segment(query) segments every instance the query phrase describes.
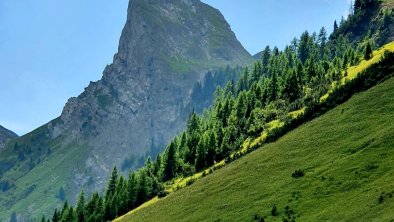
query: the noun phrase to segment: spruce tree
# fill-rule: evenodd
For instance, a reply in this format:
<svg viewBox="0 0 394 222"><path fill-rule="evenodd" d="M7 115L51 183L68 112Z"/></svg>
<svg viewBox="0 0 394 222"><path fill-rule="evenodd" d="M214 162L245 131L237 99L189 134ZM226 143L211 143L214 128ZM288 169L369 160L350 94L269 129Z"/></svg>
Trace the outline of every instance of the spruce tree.
<svg viewBox="0 0 394 222"><path fill-rule="evenodd" d="M305 62L309 57L310 52L309 45L310 37L308 32L306 30L301 36L301 37L298 48L298 56L302 63L306 63Z"/></svg>
<svg viewBox="0 0 394 222"><path fill-rule="evenodd" d="M138 188L137 193L137 205L139 205L147 201L149 197L149 187L147 179L146 171L144 169L140 171Z"/></svg>
<svg viewBox="0 0 394 222"><path fill-rule="evenodd" d="M215 133L212 131L210 131L207 146L207 155L206 160L207 166L212 166L214 163L216 152L217 141L216 140Z"/></svg>
<svg viewBox="0 0 394 222"><path fill-rule="evenodd" d="M57 210L56 208L52 218L52 222L60 222L60 215L58 211Z"/></svg>
<svg viewBox="0 0 394 222"><path fill-rule="evenodd" d="M269 46L267 45L263 51L263 54L261 59L262 63L262 72L263 74L267 74L269 62L271 55L271 51Z"/></svg>
<svg viewBox="0 0 394 222"><path fill-rule="evenodd" d="M204 168L206 164L206 150L207 152L206 145L206 138L205 136L199 141L197 149L196 162L195 164L196 170L200 170L204 169Z"/></svg>
<svg viewBox="0 0 394 222"><path fill-rule="evenodd" d="M116 188L116 184L118 179L118 175L116 165L113 169L109 182L106 193L106 198L110 198L115 192Z"/></svg>
<svg viewBox="0 0 394 222"><path fill-rule="evenodd" d="M82 190L78 201L76 210L77 216L77 220L78 222L82 222L86 221L85 216L85 195L83 190Z"/></svg>
<svg viewBox="0 0 394 222"><path fill-rule="evenodd" d="M129 175L127 186L128 186L128 203L129 209L133 209L136 207L137 193L137 187L138 185L137 176L135 172L134 172Z"/></svg>
<svg viewBox="0 0 394 222"><path fill-rule="evenodd" d="M336 19L334 22L334 27L333 32L335 33L338 29L338 25Z"/></svg>
<svg viewBox="0 0 394 222"><path fill-rule="evenodd" d="M365 47L364 54L364 59L366 60L370 60L372 57L373 51L372 53L372 48L370 42L368 42Z"/></svg>
<svg viewBox="0 0 394 222"><path fill-rule="evenodd" d="M176 146L175 142L171 142L168 148L168 149L165 162L164 163L164 172L165 180L169 180L175 177L176 170L177 166L176 153Z"/></svg>
<svg viewBox="0 0 394 222"><path fill-rule="evenodd" d="M67 211L65 222L72 222L76 219L75 218L73 207L71 207L68 209L68 213Z"/></svg>
<svg viewBox="0 0 394 222"><path fill-rule="evenodd" d="M274 72L271 79L269 86L269 102L272 102L276 100L278 96L278 80L276 72Z"/></svg>

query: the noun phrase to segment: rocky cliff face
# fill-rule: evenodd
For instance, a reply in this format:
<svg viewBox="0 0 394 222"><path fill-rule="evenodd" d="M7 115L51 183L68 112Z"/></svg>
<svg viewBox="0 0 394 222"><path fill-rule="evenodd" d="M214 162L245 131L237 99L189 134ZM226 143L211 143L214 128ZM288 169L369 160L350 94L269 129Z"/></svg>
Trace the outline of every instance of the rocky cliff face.
<svg viewBox="0 0 394 222"><path fill-rule="evenodd" d="M9 139L15 138L18 136L15 133L7 129L0 125L0 151L5 148L6 142L8 142Z"/></svg>
<svg viewBox="0 0 394 222"><path fill-rule="evenodd" d="M185 108L190 100L190 91L194 83L200 79L210 69L227 65L244 65L251 61L251 57L239 43L220 12L196 0L132 0L129 4L127 21L120 39L118 52L114 57L113 63L105 68L102 79L96 83L91 83L79 97L70 99L66 105L60 118L60 124L50 124L51 137L55 138L61 135L71 136L71 140L84 140L100 160L91 155L91 161L95 162L103 160L100 166L106 166L102 169L106 174L113 164L119 165L125 158L125 153L132 153L137 156L144 155L150 147L161 147L178 132L182 129L189 111Z"/></svg>
<svg viewBox="0 0 394 222"><path fill-rule="evenodd" d="M18 152L31 157L15 167L25 166L19 175L9 175L11 162L0 159L4 167L0 169L3 179L15 182L15 193L23 184L35 184L34 189L30 189L28 197L22 187L20 189L20 202L11 194L3 196L0 201L8 201L7 208L17 212L21 209L31 209L33 213L46 206L39 206L34 203L34 195L39 192L52 193L46 200L56 203L56 191L61 187L65 189L69 200L73 200L83 186L87 192L92 189L103 190L108 175L114 165L119 166L129 157L132 166L137 167L136 161L147 154L161 150L168 141L185 126L186 119L190 111L190 95L193 85L203 77L207 71L228 65L232 66L249 64L254 60L238 41L225 20L219 11L197 0L130 0L128 10L127 20L120 39L118 51L115 55L112 63L105 68L102 79L96 82L91 82L82 94L76 98L69 99L60 117L22 138L14 147ZM43 177L49 177L55 186L46 184ZM29 177L33 172L36 177ZM50 173L47 167L52 167Z"/></svg>

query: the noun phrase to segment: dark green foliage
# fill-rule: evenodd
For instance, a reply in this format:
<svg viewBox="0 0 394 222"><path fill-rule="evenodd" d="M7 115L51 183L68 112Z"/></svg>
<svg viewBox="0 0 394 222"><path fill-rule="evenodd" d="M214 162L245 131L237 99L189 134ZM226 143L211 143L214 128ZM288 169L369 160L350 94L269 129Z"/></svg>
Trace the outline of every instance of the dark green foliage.
<svg viewBox="0 0 394 222"><path fill-rule="evenodd" d="M271 215L274 216L278 216L279 214L279 212L278 212L276 204L274 204L271 210Z"/></svg>
<svg viewBox="0 0 394 222"><path fill-rule="evenodd" d="M85 198L84 191L82 191L79 198L77 205L76 211L77 217L78 222L82 222L86 221L85 214Z"/></svg>
<svg viewBox="0 0 394 222"><path fill-rule="evenodd" d="M58 212L56 208L55 211L52 217L52 222L60 222L61 219L60 216L59 212Z"/></svg>
<svg viewBox="0 0 394 222"><path fill-rule="evenodd" d="M116 184L118 177L117 169L118 168L114 167L109 181L108 187L106 193L106 197L109 198L115 193L116 185Z"/></svg>
<svg viewBox="0 0 394 222"><path fill-rule="evenodd" d="M173 143L170 143L166 157L165 165L164 170L164 179L167 180L174 178L176 172L177 164L176 150L176 146L175 142L171 142ZM190 123L193 124L195 123ZM194 125L193 126L194 128Z"/></svg>
<svg viewBox="0 0 394 222"><path fill-rule="evenodd" d="M265 219L261 216L257 214L255 214L253 219L255 220L253 221L264 222L265 222Z"/></svg>
<svg viewBox="0 0 394 222"><path fill-rule="evenodd" d="M335 33L338 29L338 25L336 19L334 22L334 27L333 32Z"/></svg>
<svg viewBox="0 0 394 222"><path fill-rule="evenodd" d="M299 169L297 170L296 170L292 173L292 177L295 178L299 178L304 176L305 174L303 170Z"/></svg>
<svg viewBox="0 0 394 222"><path fill-rule="evenodd" d="M373 53L372 48L370 42L368 42L365 47L364 54L364 59L367 60L371 59L372 57L372 51Z"/></svg>

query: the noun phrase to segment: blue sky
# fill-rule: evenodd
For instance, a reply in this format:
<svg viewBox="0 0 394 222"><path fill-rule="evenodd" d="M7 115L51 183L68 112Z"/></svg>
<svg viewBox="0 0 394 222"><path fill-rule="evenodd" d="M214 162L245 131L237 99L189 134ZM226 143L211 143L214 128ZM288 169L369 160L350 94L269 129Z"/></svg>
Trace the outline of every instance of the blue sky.
<svg viewBox="0 0 394 222"><path fill-rule="evenodd" d="M22 135L59 116L68 98L79 95L90 81L95 81L101 78L104 67L112 61L113 54L117 51L118 42L121 31L126 19L127 0L110 1L106 0L26 0L22 1L10 0L0 0L0 124ZM331 32L334 19L339 20L346 12L349 7L348 0L202 0L222 11L239 40L252 55L261 50L268 44L282 48L295 36L299 36L304 30L317 31L324 25Z"/></svg>

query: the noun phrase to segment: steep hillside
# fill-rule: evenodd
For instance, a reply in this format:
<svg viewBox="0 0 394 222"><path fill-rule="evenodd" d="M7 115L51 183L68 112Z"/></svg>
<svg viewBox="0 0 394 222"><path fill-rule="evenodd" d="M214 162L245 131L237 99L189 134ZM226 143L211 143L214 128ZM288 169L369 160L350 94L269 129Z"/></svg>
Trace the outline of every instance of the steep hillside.
<svg viewBox="0 0 394 222"><path fill-rule="evenodd" d="M349 18L343 22L338 29L335 30L331 36L331 39L339 40L341 36L345 36L350 42L359 42L368 39L372 40L378 47L394 40L393 35L394 37L394 0L358 0L355 2L359 2L359 6L355 6L353 14L349 16Z"/></svg>
<svg viewBox="0 0 394 222"><path fill-rule="evenodd" d="M394 124L392 120L394 116L394 79L391 78L367 91L354 96L347 102L328 112L324 115L294 130L273 143L266 145L260 149L199 180L190 186L174 193L149 206L135 210L116 221L258 221L261 217L268 221L283 221L283 218L292 218L299 221L389 221L394 219L393 209L394 205L394 139L392 135ZM278 212L278 216L271 216L274 204Z"/></svg>
<svg viewBox="0 0 394 222"><path fill-rule="evenodd" d="M88 194L92 189L102 190L110 170L115 165L124 170L141 166L147 154L155 156L172 137L185 127L185 121L194 104L190 104L190 94L194 84L203 78L207 71L228 65L232 66L249 64L254 60L238 41L225 20L219 11L197 0L165 0L161 1L151 0L131 0L128 9L128 17L119 42L119 47L112 63L105 68L102 79L97 82L91 82L82 94L76 98L71 98L66 104L60 117L16 140L8 146L0 158L0 180L10 184L10 189L0 194L0 221L11 213L41 215L66 199L72 202L76 199L77 193L83 187Z"/></svg>
<svg viewBox="0 0 394 222"><path fill-rule="evenodd" d="M9 142L7 141L13 138L15 138L18 136L15 133L7 129L0 125L0 151L5 148L6 142Z"/></svg>

